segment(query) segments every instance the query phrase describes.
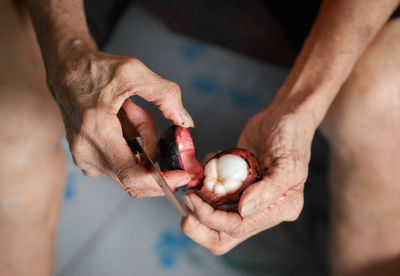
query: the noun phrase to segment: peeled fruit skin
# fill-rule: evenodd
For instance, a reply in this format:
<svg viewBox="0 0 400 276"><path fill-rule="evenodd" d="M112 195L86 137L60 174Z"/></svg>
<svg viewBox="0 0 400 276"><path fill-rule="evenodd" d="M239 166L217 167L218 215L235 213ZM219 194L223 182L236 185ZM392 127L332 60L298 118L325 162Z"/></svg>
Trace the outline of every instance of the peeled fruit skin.
<svg viewBox="0 0 400 276"><path fill-rule="evenodd" d="M165 131L161 136L159 142L159 147L160 153L159 164L162 171L179 169L183 170L192 175L192 181L186 185L190 188L195 188L195 192L205 201L215 208L223 208L223 205L238 203L241 194L245 188L261 179L261 174L259 162L253 154L247 150L236 148L219 152L212 158L208 160L205 166L197 161L193 141L189 129L178 126L172 126ZM208 175L205 179L205 170ZM213 185L212 181L218 184Z"/></svg>
<svg viewBox="0 0 400 276"><path fill-rule="evenodd" d="M261 179L261 173L259 163L255 156L250 152L244 149L235 148L233 149L227 150L220 152L211 159L210 159L206 165L210 162L214 162L219 159L229 155L234 155L239 157L246 161L247 165L247 177L243 180L241 185L239 189L231 193L227 192L226 194L219 194L214 191L212 191L205 185L198 185L195 189L197 194L205 201L215 208L227 204L233 204L238 202L240 197L241 192L250 185Z"/></svg>
<svg viewBox="0 0 400 276"><path fill-rule="evenodd" d="M180 163L178 148L176 141L176 126L173 126L164 131L160 138L159 143L159 161L158 161L160 168L162 171L178 169L182 170L183 169Z"/></svg>
<svg viewBox="0 0 400 276"><path fill-rule="evenodd" d="M189 129L178 126L171 126L160 136L159 145L159 150L160 154L158 163L162 171L173 170L183 170L192 175L192 179L190 183L188 183L188 187L192 188L200 184L204 176L203 165L197 161L193 141Z"/></svg>

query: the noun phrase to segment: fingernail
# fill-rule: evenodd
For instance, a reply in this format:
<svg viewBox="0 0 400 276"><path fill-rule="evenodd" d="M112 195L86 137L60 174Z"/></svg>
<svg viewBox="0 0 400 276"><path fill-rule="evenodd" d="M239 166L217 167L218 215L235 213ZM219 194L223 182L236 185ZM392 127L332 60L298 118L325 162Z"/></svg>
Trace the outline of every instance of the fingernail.
<svg viewBox="0 0 400 276"><path fill-rule="evenodd" d="M184 195L183 197L185 205L193 212L194 212L194 208L192 203L188 196Z"/></svg>
<svg viewBox="0 0 400 276"><path fill-rule="evenodd" d="M242 217L246 217L251 215L256 211L258 207L258 204L257 200L251 200L242 207L241 212L240 212Z"/></svg>
<svg viewBox="0 0 400 276"><path fill-rule="evenodd" d="M186 127L194 127L194 123L193 120L187 111L184 109L181 113L181 117L183 122L182 123L183 126Z"/></svg>

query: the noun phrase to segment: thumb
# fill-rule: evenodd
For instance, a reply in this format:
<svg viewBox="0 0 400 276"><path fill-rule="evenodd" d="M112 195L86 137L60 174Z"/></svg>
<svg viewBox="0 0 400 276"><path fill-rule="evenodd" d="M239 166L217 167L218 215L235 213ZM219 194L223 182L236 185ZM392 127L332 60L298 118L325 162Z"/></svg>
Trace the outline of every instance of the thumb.
<svg viewBox="0 0 400 276"><path fill-rule="evenodd" d="M165 180L168 184L168 185L173 191L178 187L183 186L190 182L191 180L191 175L183 171L179 170L173 170L171 171L167 171L162 173L162 175Z"/></svg>
<svg viewBox="0 0 400 276"><path fill-rule="evenodd" d="M156 128L154 120L152 116L146 111L140 107L135 104L129 99L126 99L121 108L125 111L126 117L129 121L127 122L132 124L143 139L144 146L145 150L150 156L154 160L157 154L157 141ZM129 128L129 127L124 120L121 120L121 125L123 129Z"/></svg>
<svg viewBox="0 0 400 276"><path fill-rule="evenodd" d="M260 181L249 186L242 194L239 202L238 209L242 217L247 217L258 211L266 208L276 203L289 188L288 185L287 176L284 175L280 169L274 167L273 171L266 176Z"/></svg>

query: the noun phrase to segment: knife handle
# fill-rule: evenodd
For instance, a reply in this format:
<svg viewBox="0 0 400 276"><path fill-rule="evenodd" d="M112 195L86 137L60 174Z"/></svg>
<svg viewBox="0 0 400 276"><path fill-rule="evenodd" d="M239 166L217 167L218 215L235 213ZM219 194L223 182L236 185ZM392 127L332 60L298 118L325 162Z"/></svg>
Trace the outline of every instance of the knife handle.
<svg viewBox="0 0 400 276"><path fill-rule="evenodd" d="M135 139L129 140L128 140L125 138L127 141L127 143L132 152L136 155L140 154L144 151L142 151L143 146L143 142L141 137L136 137Z"/></svg>

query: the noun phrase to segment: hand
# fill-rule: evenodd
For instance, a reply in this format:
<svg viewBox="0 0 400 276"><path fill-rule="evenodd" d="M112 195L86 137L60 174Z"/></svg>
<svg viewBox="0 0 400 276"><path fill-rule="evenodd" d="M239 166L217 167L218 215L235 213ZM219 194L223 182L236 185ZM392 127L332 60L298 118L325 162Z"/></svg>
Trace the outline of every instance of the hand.
<svg viewBox="0 0 400 276"><path fill-rule="evenodd" d="M299 115L288 112L281 108L273 105L266 110L256 115L248 122L241 135L238 143L238 147L247 149L255 154L260 161L263 174L262 180L248 187L241 196L238 206L238 212L228 212L214 209L195 194L185 195L185 202L191 211L190 215L182 220L182 229L189 237L215 254L224 254L241 242L258 233L274 226L284 221L292 221L298 218L303 205L303 193L304 183L307 177L312 137L315 130L308 122Z"/></svg>
<svg viewBox="0 0 400 276"><path fill-rule="evenodd" d="M76 165L88 176L92 177L105 173L132 196L136 198L163 195L162 191L145 168L138 161L132 153L123 137L121 125L117 117L117 113L122 107L131 121L143 138L145 149L153 159L157 153L157 141L155 124L151 115L129 100L130 96L136 95L157 105L165 117L172 120L174 124L193 128L193 121L182 105L180 89L176 84L162 78L148 69L144 64L134 58L111 55L92 50L72 48L63 56L63 60L56 62L57 66L52 67L48 65L48 80L49 86L62 112L70 149ZM182 171L171 171L163 175L173 189L190 181L190 176Z"/></svg>

